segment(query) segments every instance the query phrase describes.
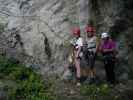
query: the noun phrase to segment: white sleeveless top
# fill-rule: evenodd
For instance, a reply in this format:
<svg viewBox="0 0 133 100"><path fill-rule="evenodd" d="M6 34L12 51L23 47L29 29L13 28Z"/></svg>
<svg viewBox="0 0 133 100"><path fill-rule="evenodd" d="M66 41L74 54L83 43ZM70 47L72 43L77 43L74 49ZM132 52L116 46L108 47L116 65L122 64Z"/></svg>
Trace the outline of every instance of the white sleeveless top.
<svg viewBox="0 0 133 100"><path fill-rule="evenodd" d="M76 49L78 49L78 48L83 46L83 40L80 36L76 41Z"/></svg>
<svg viewBox="0 0 133 100"><path fill-rule="evenodd" d="M86 41L88 50L91 51L96 52L96 40L97 42L96 36L92 36L94 37L89 38L88 37Z"/></svg>

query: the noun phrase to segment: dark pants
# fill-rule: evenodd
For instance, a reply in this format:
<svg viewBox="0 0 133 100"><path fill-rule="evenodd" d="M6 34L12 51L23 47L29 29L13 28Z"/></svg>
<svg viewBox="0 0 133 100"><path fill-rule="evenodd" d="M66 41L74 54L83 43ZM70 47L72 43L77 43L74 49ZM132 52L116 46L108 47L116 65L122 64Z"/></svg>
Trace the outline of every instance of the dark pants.
<svg viewBox="0 0 133 100"><path fill-rule="evenodd" d="M115 74L114 70L115 66L115 62L114 57L109 54L105 54L107 55L104 55L104 65L106 74L106 78L109 83L114 84L115 82Z"/></svg>

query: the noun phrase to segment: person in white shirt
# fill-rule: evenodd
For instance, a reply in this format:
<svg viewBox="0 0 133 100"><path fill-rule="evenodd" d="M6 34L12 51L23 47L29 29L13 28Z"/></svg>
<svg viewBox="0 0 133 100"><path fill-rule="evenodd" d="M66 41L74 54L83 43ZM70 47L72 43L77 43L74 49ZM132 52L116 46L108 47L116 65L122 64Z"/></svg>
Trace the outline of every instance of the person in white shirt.
<svg viewBox="0 0 133 100"><path fill-rule="evenodd" d="M81 81L81 72L80 63L82 54L81 51L83 44L83 40L81 36L80 35L80 28L76 28L73 30L74 40L72 43L74 47L74 54L75 58L74 56L75 60L76 74L77 79L78 81L77 85L79 86Z"/></svg>
<svg viewBox="0 0 133 100"><path fill-rule="evenodd" d="M85 56L88 66L89 70L89 76L88 77L90 81L93 81L95 78L95 66L94 68L95 63L95 59L97 48L97 38L95 34L95 30L94 27L93 27L90 25L88 25L85 29L85 31L87 35L86 42L85 40L87 51L86 49Z"/></svg>

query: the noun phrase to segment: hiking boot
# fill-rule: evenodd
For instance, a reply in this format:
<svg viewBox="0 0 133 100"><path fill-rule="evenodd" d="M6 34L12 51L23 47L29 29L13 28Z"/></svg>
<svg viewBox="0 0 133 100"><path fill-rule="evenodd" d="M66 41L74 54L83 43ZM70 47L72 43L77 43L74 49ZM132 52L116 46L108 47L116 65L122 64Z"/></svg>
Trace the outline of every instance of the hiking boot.
<svg viewBox="0 0 133 100"><path fill-rule="evenodd" d="M81 86L81 83L79 81L76 85L77 87Z"/></svg>
<svg viewBox="0 0 133 100"><path fill-rule="evenodd" d="M94 78L90 78L90 84L95 83L95 78L93 77Z"/></svg>
<svg viewBox="0 0 133 100"><path fill-rule="evenodd" d="M85 81L84 83L87 84L89 84L91 80L89 76Z"/></svg>

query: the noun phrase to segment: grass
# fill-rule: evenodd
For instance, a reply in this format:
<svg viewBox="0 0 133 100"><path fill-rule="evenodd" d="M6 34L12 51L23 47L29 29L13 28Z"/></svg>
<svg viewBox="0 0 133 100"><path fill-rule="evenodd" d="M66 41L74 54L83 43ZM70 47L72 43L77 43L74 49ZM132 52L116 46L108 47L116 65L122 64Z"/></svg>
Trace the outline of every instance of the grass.
<svg viewBox="0 0 133 100"><path fill-rule="evenodd" d="M94 85L85 85L81 86L80 91L81 95L86 96L87 96L89 100L116 100L120 99L116 97L118 96L114 96L112 95L113 91L112 93L113 90L112 87L107 84L103 84L99 85L98 86L93 84Z"/></svg>
<svg viewBox="0 0 133 100"><path fill-rule="evenodd" d="M103 84L99 86L93 85L85 85L81 86L81 87L80 91L82 95L95 95L95 96L99 95L103 96L101 95L109 95L111 92L111 87L110 89L109 85L105 84Z"/></svg>

